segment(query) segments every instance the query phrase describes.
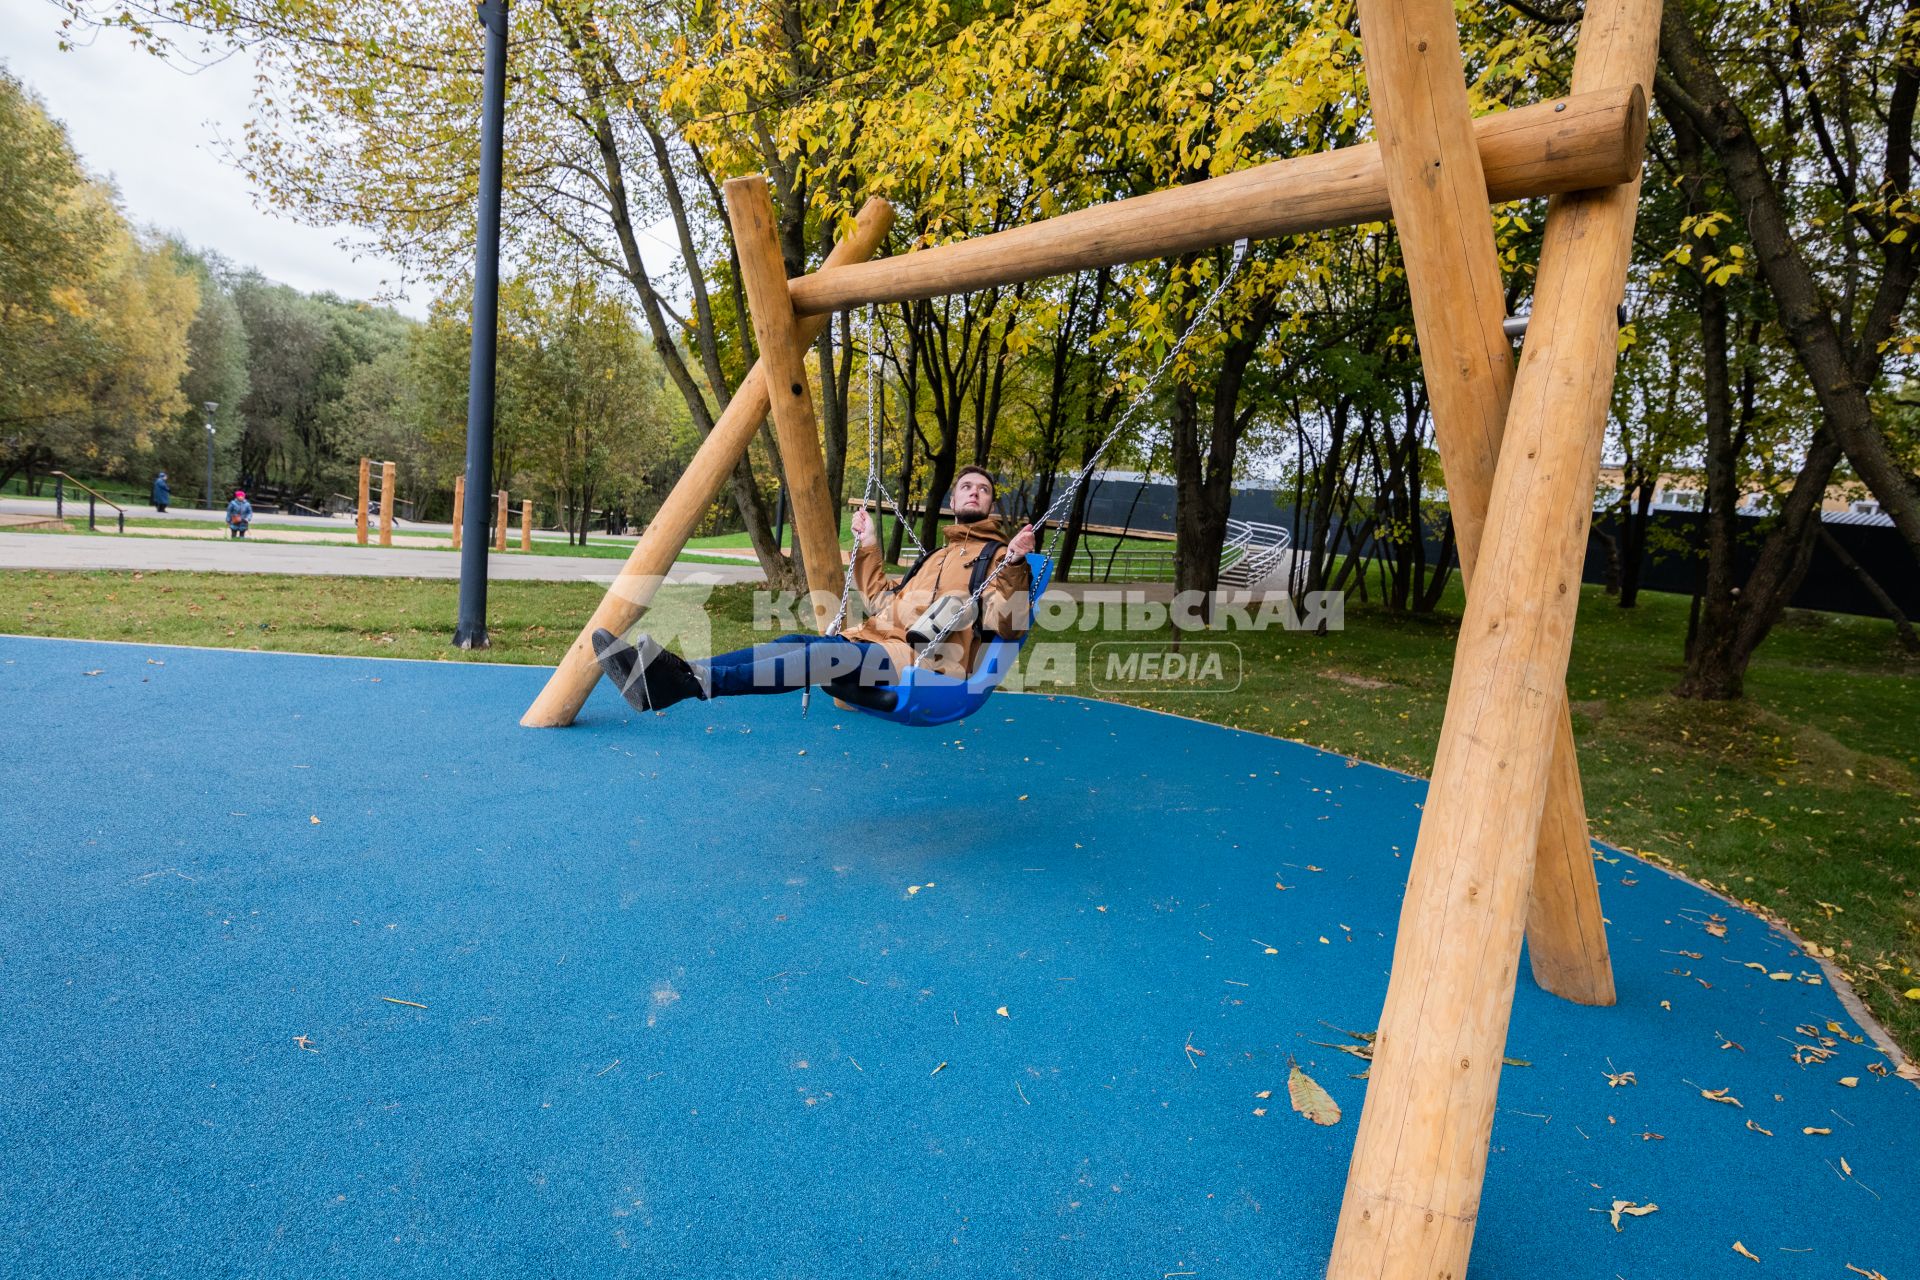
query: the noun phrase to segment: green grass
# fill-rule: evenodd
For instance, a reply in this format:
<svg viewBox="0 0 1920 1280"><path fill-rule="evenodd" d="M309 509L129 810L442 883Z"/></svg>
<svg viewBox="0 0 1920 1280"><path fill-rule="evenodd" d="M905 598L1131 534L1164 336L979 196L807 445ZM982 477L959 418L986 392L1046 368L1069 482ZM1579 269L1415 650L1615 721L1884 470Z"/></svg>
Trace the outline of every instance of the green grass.
<svg viewBox="0 0 1920 1280"><path fill-rule="evenodd" d="M509 535L509 555L563 556L624 561L631 552L634 542L590 542L584 547L553 540L533 539L531 552L520 551L517 530ZM357 546L352 525L332 527L254 522L250 527L250 532L292 532L332 534L329 538L306 540L298 545L321 546ZM10 529L5 532L120 536L111 520L100 520L98 529L88 529L84 518L66 517L64 529L51 527ZM219 528L210 522L173 521L159 518L131 518L127 520L128 536L153 536L138 532L146 529ZM738 566L743 562L739 558L683 553L675 562ZM450 537L439 535L439 545L402 547L407 550L453 551ZM437 536L410 529L403 531L410 537ZM377 546L377 533L370 531L369 546Z"/></svg>
<svg viewBox="0 0 1920 1280"><path fill-rule="evenodd" d="M1595 837L1646 855L1781 919L1832 959L1907 1052L1920 1054L1920 1002L1904 996L1920 979L1920 753L1912 729L1920 720L1920 671L1898 654L1887 623L1829 615L1790 613L1752 664L1746 702L1705 704L1674 700L1687 600L1648 592L1630 612L1587 588L1568 681L1587 801ZM0 632L450 660L464 656L447 645L458 592L455 582L224 575L0 572ZM1233 694L1141 691L1118 700L1293 739L1422 775L1429 769L1441 722L1461 601L1456 586L1437 617L1409 617L1350 603L1346 629L1325 636L1280 630L1220 633L1240 648L1245 678ZM601 595L595 584L498 581L489 590L490 661L555 662ZM751 588L722 588L708 602L716 648L753 642ZM1041 635L1078 646L1081 692L1096 696L1088 683L1093 645L1116 636L1097 631ZM1166 628L1125 639L1171 638Z"/></svg>

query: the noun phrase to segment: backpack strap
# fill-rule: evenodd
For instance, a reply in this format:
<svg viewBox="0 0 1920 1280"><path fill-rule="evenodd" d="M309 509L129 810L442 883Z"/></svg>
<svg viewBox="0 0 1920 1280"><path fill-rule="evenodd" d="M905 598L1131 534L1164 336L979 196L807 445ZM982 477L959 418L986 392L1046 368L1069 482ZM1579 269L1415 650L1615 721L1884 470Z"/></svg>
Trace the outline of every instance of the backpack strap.
<svg viewBox="0 0 1920 1280"><path fill-rule="evenodd" d="M896 593L908 583L933 554L933 552L923 549L920 555L910 567L893 589Z"/></svg>
<svg viewBox="0 0 1920 1280"><path fill-rule="evenodd" d="M971 569L968 594L971 599L979 594L992 571L997 549L1004 552L1009 544L995 540L988 540L988 544L976 556L971 565ZM973 626L976 636L983 640L987 638L984 622L986 611L985 599L979 599Z"/></svg>

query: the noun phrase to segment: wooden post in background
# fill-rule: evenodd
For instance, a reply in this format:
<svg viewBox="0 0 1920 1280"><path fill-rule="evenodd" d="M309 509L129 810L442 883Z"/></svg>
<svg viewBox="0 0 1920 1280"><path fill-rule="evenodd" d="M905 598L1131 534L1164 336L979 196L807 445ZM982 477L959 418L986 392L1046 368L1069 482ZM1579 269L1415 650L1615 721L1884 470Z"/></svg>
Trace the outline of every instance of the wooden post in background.
<svg viewBox="0 0 1920 1280"><path fill-rule="evenodd" d="M1639 191L1638 179L1617 187L1555 196L1550 202L1529 328L1501 444L1475 576L1460 631L1443 728L1407 885L1391 972L1328 1274L1331 1280L1417 1280L1466 1274L1477 1218L1536 850L1552 772L1595 483L1617 352L1617 308L1624 289ZM1588 0L1572 79L1575 90L1651 83L1660 27L1660 0Z"/></svg>
<svg viewBox="0 0 1920 1280"><path fill-rule="evenodd" d="M364 457L359 461L356 518L356 540L358 545L363 546L367 545L368 535L368 517L370 478L370 460Z"/></svg>
<svg viewBox="0 0 1920 1280"><path fill-rule="evenodd" d="M637 542L613 584L520 722L525 727L561 727L571 724L601 675L590 638L597 628L622 634L638 621L666 573L764 422L770 408L763 363L754 363L687 468ZM863 261L874 253L890 230L894 214L890 204L876 197L865 204L849 237L836 245L823 266L827 268ZM810 343L829 323L825 316L801 320L798 338Z"/></svg>
<svg viewBox="0 0 1920 1280"><path fill-rule="evenodd" d="M392 545L393 506L397 467L393 461L382 462L381 483L381 504L379 535L380 546L388 547Z"/></svg>
<svg viewBox="0 0 1920 1280"><path fill-rule="evenodd" d="M451 542L453 549L460 550L462 543L462 526L464 515L464 503L465 477L463 473L455 478L453 497Z"/></svg>
<svg viewBox="0 0 1920 1280"><path fill-rule="evenodd" d="M522 500L520 518L520 549L527 552L531 551L531 535L532 505L531 500Z"/></svg>
<svg viewBox="0 0 1920 1280"><path fill-rule="evenodd" d="M767 375L772 410L799 548L814 609L816 630L826 630L845 579L836 513L828 485L823 452L805 362L806 346L800 339L786 272L776 233L772 200L765 178L757 175L728 180L724 188L727 211L734 234L751 321Z"/></svg>
<svg viewBox="0 0 1920 1280"><path fill-rule="evenodd" d="M496 511L494 533L494 550L501 552L506 551L507 531L509 512L509 493L503 489L498 492L496 502Z"/></svg>
<svg viewBox="0 0 1920 1280"><path fill-rule="evenodd" d="M1370 99L1405 268L1464 582L1470 593L1514 380L1514 353L1503 328L1506 310L1503 282L1450 0L1360 0L1359 13ZM1611 1005L1615 995L1570 722L1563 708L1531 900L1528 950L1539 985L1579 1004Z"/></svg>

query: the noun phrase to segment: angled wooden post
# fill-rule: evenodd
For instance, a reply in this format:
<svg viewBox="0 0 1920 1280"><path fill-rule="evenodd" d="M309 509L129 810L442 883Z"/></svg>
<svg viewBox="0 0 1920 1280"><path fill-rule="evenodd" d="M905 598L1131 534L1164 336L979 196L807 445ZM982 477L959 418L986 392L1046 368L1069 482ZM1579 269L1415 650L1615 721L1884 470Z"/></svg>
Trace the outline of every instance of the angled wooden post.
<svg viewBox="0 0 1920 1280"><path fill-rule="evenodd" d="M382 462L381 481L381 507L379 527L379 545L388 547L392 545L393 497L396 486L397 465L391 461Z"/></svg>
<svg viewBox="0 0 1920 1280"><path fill-rule="evenodd" d="M1504 290L1450 0L1360 0L1359 13L1370 100L1405 269L1464 580L1470 593L1514 379L1512 344L1504 332ZM1536 861L1527 937L1535 979L1546 989L1581 1004L1611 1005L1615 995L1570 722L1562 705L1541 840Z"/></svg>
<svg viewBox="0 0 1920 1280"><path fill-rule="evenodd" d="M764 177L756 175L729 180L723 187L753 328L767 375L772 410L795 527L818 630L826 630L843 584L843 565L836 519L805 362L806 344L801 340L775 227L773 203Z"/></svg>
<svg viewBox="0 0 1920 1280"><path fill-rule="evenodd" d="M1616 356L1616 309L1623 293L1639 189L1638 178L1618 187L1555 196L1550 203L1529 331L1517 374L1453 671L1447 709L1402 911L1392 969L1328 1274L1335 1279L1464 1277L1476 1224L1536 847L1551 774L1587 532ZM1573 74L1575 91L1650 82L1657 50L1660 0L1589 0Z"/></svg>
<svg viewBox="0 0 1920 1280"><path fill-rule="evenodd" d="M452 549L459 550L462 544L462 526L464 515L464 496L465 478L463 474L455 478L452 512L452 526L451 541Z"/></svg>
<svg viewBox="0 0 1920 1280"><path fill-rule="evenodd" d="M611 587L520 722L526 727L561 727L571 724L601 675L590 639L596 628L623 633L639 619L669 568L750 444L770 410L763 363L757 362L738 386L725 409L634 548ZM888 202L875 197L862 208L852 233L833 248L824 265L829 268L866 260L879 248L891 227L894 214ZM829 323L825 315L801 320L799 338L809 343Z"/></svg>
<svg viewBox="0 0 1920 1280"><path fill-rule="evenodd" d="M367 545L368 533L368 515L370 492L370 459L363 458L359 461L356 518L356 540L358 545L363 546Z"/></svg>

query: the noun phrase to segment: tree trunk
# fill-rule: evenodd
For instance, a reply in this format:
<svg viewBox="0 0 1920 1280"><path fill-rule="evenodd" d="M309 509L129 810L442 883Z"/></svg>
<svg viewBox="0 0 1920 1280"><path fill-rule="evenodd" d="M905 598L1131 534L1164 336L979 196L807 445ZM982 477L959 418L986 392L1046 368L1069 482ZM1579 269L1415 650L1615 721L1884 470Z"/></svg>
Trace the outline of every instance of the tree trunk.
<svg viewBox="0 0 1920 1280"><path fill-rule="evenodd" d="M1850 347L1796 238L1776 182L1745 113L1735 101L1688 22L1684 6L1667 5L1662 18L1661 59L1667 75L1661 96L1663 111L1684 115L1717 154L1744 218L1786 334L1819 400L1825 426L1920 562L1920 484L1896 462L1868 397L1884 366L1882 346L1892 337L1914 289L1917 265L1914 236L1882 239L1883 271L1865 320ZM1896 192L1909 188L1916 96L1920 91L1920 65L1908 60L1892 69L1893 83L1886 126L1886 178ZM1920 0L1908 4L1909 17Z"/></svg>
<svg viewBox="0 0 1920 1280"><path fill-rule="evenodd" d="M1744 587L1733 585L1733 573L1724 566L1709 565L1708 586L1703 594L1699 627L1676 696L1710 700L1731 700L1743 697L1745 670L1804 576L1819 523L1822 498L1842 452L1829 431L1816 432L1796 481Z"/></svg>
<svg viewBox="0 0 1920 1280"><path fill-rule="evenodd" d="M1908 654L1920 654L1920 636L1897 603L1871 575L1827 529L1823 522L1817 525L1817 535L1820 541L1843 567L1853 574L1894 624L1897 641Z"/></svg>

